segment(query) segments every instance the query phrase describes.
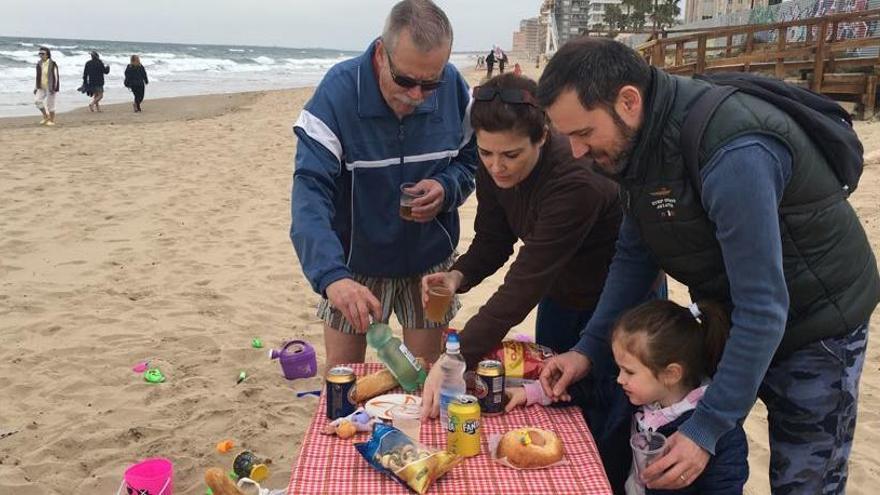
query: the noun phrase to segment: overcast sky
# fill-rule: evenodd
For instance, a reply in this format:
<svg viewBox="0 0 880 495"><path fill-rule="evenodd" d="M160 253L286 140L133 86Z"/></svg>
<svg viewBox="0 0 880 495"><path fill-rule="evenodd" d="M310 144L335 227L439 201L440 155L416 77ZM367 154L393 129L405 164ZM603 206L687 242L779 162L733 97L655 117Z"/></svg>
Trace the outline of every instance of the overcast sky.
<svg viewBox="0 0 880 495"><path fill-rule="evenodd" d="M273 45L304 48L315 47L361 50L381 31L386 15L396 0L72 0L0 0L0 36L9 36L219 44ZM508 49L512 42L512 32L518 29L520 19L537 16L541 0L437 0L450 19L455 33L454 51L488 50L494 42Z"/></svg>

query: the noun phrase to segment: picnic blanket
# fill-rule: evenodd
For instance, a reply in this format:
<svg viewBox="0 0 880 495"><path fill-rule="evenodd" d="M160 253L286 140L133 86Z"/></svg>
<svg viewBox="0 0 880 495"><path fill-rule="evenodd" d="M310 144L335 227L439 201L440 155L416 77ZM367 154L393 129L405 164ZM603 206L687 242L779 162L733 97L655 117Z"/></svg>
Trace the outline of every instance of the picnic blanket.
<svg viewBox="0 0 880 495"><path fill-rule="evenodd" d="M611 494L611 490L590 431L577 407L544 407L536 405L526 408L520 408L506 414L482 418L481 454L464 460L430 487L428 494L479 495L488 494L523 495L551 494ZM326 396L322 393L310 426L304 438L299 455L292 470L287 495L302 494L343 494L347 495L404 494L411 493L408 489L370 467L352 445L356 442L361 442L370 437L368 433L360 433L352 439L344 440L334 435L326 435L319 433L328 421L326 417ZM501 434L525 425L554 431L562 441L568 463L547 469L522 471L509 468L491 460L488 450L488 435L495 433ZM446 433L437 419L422 422L420 441L425 445L442 449L446 448ZM383 367L382 363L350 364L358 376L378 371ZM398 389L389 393L402 392Z"/></svg>

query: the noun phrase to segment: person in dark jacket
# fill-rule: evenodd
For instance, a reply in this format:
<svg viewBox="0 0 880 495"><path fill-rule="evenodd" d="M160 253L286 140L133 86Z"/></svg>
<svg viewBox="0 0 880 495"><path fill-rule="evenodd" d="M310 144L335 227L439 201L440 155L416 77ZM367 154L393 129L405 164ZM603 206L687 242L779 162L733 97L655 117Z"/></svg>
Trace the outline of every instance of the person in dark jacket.
<svg viewBox="0 0 880 495"><path fill-rule="evenodd" d="M465 293L501 268L511 255L518 239L524 243L499 289L465 325L461 333L461 348L468 364L474 367L479 359L499 344L510 329L521 322L536 305L540 308L535 332L537 343L563 353L577 342L582 322L563 329L554 318L541 313L567 311L585 313L588 318L601 292L614 249L622 214L616 183L591 170L589 158L574 159L567 139L549 129L546 117L534 98L536 83L525 77L507 74L498 76L475 88L471 114L471 125L475 132L481 165L476 175L477 208L474 239L466 252L455 261L450 270L424 276L422 280L423 296L430 285L441 284L453 292Z"/></svg>
<svg viewBox="0 0 880 495"><path fill-rule="evenodd" d="M133 106L134 112L141 112L141 103L144 98L145 87L149 82L145 68L141 63L138 55L131 55L130 63L125 70L125 74L124 85L130 89L134 96L134 101Z"/></svg>
<svg viewBox="0 0 880 495"><path fill-rule="evenodd" d="M109 65L105 65L96 51L91 51L91 60L85 63L83 74L83 87L86 93L92 95L92 100L89 105L90 111L95 111L100 112L99 103L103 97L104 91L104 75L109 73L110 69Z"/></svg>
<svg viewBox="0 0 880 495"><path fill-rule="evenodd" d="M844 493L857 415L858 386L865 358L869 319L880 298L880 279L873 250L832 164L812 135L783 110L763 99L739 92L727 97L704 128L695 174L684 164L681 129L691 108L713 83L669 74L648 64L635 50L613 40L585 37L568 42L551 58L539 82L538 99L559 131L569 136L575 156L588 155L621 185L627 210L619 234L616 254L595 312L576 347L547 361L540 380L551 399L564 393L569 384L612 364L608 332L617 316L632 306L661 269L686 286L694 299L716 300L730 310L732 326L717 372L694 412L670 439L668 452L648 467L643 476L652 489L680 489L698 477L715 452L717 441L743 421L759 396L767 407L770 443L770 485L774 493Z"/></svg>
<svg viewBox="0 0 880 495"><path fill-rule="evenodd" d="M36 65L36 82L33 92L35 99L35 104L43 116L40 125L55 126L55 98L60 89L60 75L58 66L51 57L51 52L49 48L40 46L39 51L40 60Z"/></svg>
<svg viewBox="0 0 880 495"><path fill-rule="evenodd" d="M428 286L442 282L452 292L465 293L501 268L512 254L516 241L523 243L501 286L466 324L460 334L462 355L472 369L482 356L499 344L511 328L521 322L537 305L536 341L560 353L577 343L581 329L589 321L605 281L623 213L616 184L591 170L592 159L573 159L567 138L550 130L548 120L534 98L536 82L524 77L505 73L474 89L471 119L482 164L476 174L478 200L474 240L448 271L423 277L423 300ZM574 401L584 409L604 461L609 449L628 454L615 446L625 444L632 410L622 392L612 397L604 389L614 386L612 376L600 386L583 384L579 389L602 394L601 419L585 403L601 400ZM431 369L422 394L425 416L439 415L439 366ZM618 471L620 463L605 463L613 485L622 487L628 464ZM619 420L612 426L604 417L613 406Z"/></svg>
<svg viewBox="0 0 880 495"><path fill-rule="evenodd" d="M729 321L723 307L710 302L693 303L686 308L670 301L650 301L625 313L614 327L611 340L614 358L619 368L618 382L623 388L628 398L638 409L633 416L631 432L671 437L682 423L691 416L704 394L711 376L715 373L729 330ZM747 439L740 423L720 437L715 449L715 454L701 474L686 488L661 493L718 495L741 495L749 473ZM639 469L647 460L634 453L633 465L626 483L626 495L660 494L657 490L646 489L639 477Z"/></svg>
<svg viewBox="0 0 880 495"><path fill-rule="evenodd" d="M488 53L485 59L486 69L487 67L487 73L486 77L491 78L493 74L494 66L496 59L494 53L494 49Z"/></svg>

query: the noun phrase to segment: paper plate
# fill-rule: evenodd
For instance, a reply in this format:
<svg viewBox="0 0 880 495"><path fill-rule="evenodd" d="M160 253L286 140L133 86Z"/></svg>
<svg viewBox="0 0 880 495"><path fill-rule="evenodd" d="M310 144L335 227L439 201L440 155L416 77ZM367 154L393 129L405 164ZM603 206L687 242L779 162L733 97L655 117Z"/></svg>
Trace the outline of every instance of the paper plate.
<svg viewBox="0 0 880 495"><path fill-rule="evenodd" d="M407 394L386 394L373 398L366 402L365 407L365 411L371 416L385 420L392 420L388 412L395 406L405 404L421 405L422 399L418 396Z"/></svg>

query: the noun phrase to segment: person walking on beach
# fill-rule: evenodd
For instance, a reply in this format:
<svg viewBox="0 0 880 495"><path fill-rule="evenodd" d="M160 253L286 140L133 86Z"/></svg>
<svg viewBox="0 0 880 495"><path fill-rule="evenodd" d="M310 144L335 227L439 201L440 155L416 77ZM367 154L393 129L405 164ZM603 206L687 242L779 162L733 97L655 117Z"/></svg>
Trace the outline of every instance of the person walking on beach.
<svg viewBox="0 0 880 495"><path fill-rule="evenodd" d="M35 88L33 92L35 97L35 104L43 116L40 125L55 126L55 103L56 95L60 88L60 75L58 66L51 57L51 52L49 48L41 46L38 52L40 60L36 65L36 79Z"/></svg>
<svg viewBox="0 0 880 495"><path fill-rule="evenodd" d="M83 73L83 86L87 93L91 93L92 99L89 105L89 110L93 112L100 112L99 103L103 97L104 91L104 75L109 73L110 67L104 64L96 51L92 51L90 60L85 65Z"/></svg>
<svg viewBox="0 0 880 495"><path fill-rule="evenodd" d="M138 55L132 55L130 59L130 64L126 67L124 75L124 86L128 88L132 91L134 97L133 108L134 112L141 112L141 103L144 99L145 87L149 82L145 68L141 63Z"/></svg>
<svg viewBox="0 0 880 495"><path fill-rule="evenodd" d="M499 72L500 74L504 74L506 65L508 62L508 57L505 51L499 50L501 54L500 58L497 58L498 63L499 67Z"/></svg>
<svg viewBox="0 0 880 495"><path fill-rule="evenodd" d="M540 378L547 394L559 400L570 382L610 366L609 327L621 312L635 305L661 268L688 287L693 299L713 299L728 306L732 327L716 373L695 411L669 439L667 453L648 468L643 477L649 488L670 490L687 486L701 475L722 436L742 422L758 397L767 405L770 441L770 482L773 493L844 493L856 419L858 384L864 361L869 317L880 299L880 278L870 244L831 164L811 136L782 110L761 99L737 91L727 98L707 124L701 143L698 174L690 175L682 157L680 134L688 110L712 83L671 75L650 66L632 49L609 39L583 38L567 43L550 60L540 80L537 97L558 130L569 137L575 156L590 155L604 172L620 181L627 210L611 268L595 313L573 350L548 360Z"/></svg>
<svg viewBox="0 0 880 495"><path fill-rule="evenodd" d="M496 59L494 53L494 49L487 54L485 61L486 66L487 72L486 79L491 78L493 75L494 66Z"/></svg>
<svg viewBox="0 0 880 495"><path fill-rule="evenodd" d="M453 35L447 15L430 0L403 0L390 10L382 35L361 55L330 68L293 127L298 140L293 177L290 236L304 273L314 291L322 296L317 315L323 320L327 366L363 361L366 347L365 332L371 319L387 323L393 309L404 330L404 343L414 354L432 362L439 355L442 332L459 306L456 299L442 322L427 321L421 302L420 283L423 274L449 270L459 238L459 218L457 210L474 189L476 150L466 117L470 97L466 82L449 61ZM400 213L401 192L416 196L405 219Z"/></svg>

